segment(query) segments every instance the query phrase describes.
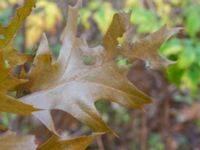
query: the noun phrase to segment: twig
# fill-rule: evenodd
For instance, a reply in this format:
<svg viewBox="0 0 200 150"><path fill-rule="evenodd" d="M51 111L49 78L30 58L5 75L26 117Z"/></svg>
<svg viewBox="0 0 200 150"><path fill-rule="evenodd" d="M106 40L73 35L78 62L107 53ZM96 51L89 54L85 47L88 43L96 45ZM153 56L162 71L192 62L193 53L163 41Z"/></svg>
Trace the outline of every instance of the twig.
<svg viewBox="0 0 200 150"><path fill-rule="evenodd" d="M140 142L141 146L140 145L141 149L142 150L147 150L147 140L148 130L146 125L147 121L147 117L145 112L142 111L142 115L141 119L142 117L141 124L141 144Z"/></svg>
<svg viewBox="0 0 200 150"><path fill-rule="evenodd" d="M102 140L101 136L100 138L99 136L97 139L97 144L99 148L99 150L105 150Z"/></svg>

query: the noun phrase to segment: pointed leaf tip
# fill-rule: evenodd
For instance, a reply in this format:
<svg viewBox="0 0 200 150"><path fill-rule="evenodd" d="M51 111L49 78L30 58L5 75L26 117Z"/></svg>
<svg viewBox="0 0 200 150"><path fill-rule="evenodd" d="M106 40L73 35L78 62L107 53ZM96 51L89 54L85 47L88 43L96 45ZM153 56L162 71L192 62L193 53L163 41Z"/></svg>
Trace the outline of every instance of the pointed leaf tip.
<svg viewBox="0 0 200 150"><path fill-rule="evenodd" d="M36 55L37 56L43 54L48 53L50 48L49 47L48 39L47 38L45 33L44 35L43 33L42 38L39 45Z"/></svg>
<svg viewBox="0 0 200 150"><path fill-rule="evenodd" d="M158 49L159 51L160 46L173 35L180 31L182 29L180 28L167 28L167 26L164 26L157 31L150 34L146 37L138 40L134 42L126 41L126 45L123 47L121 48L123 49L122 54L124 55L131 60L138 59L140 59L146 62L147 66L151 68L152 69L161 70L174 62L168 60L164 57L160 55Z"/></svg>

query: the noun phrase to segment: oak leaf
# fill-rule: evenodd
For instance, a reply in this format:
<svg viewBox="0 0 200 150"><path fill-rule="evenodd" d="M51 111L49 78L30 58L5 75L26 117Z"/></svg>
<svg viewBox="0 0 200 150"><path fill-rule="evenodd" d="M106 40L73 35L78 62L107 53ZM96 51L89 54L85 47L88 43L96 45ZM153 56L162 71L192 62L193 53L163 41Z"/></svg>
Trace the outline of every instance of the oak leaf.
<svg viewBox="0 0 200 150"><path fill-rule="evenodd" d="M114 14L112 21L105 35L103 40L103 44L105 48L107 51L107 57L111 57L115 56L116 57L119 53L119 49L117 48L118 44L118 38L123 36L123 35L128 29L130 25L130 15L132 14L128 13L121 12L119 13Z"/></svg>
<svg viewBox="0 0 200 150"><path fill-rule="evenodd" d="M0 112L6 112L15 113L23 115L30 115L31 113L32 112L37 110L37 109L28 104L25 104L12 97L8 95L8 91L15 87L16 86L25 82L25 80L21 80L16 78L12 76L11 71L12 68L6 68L4 63L5 63L2 52L0 50L0 73L1 71L0 78Z"/></svg>
<svg viewBox="0 0 200 150"><path fill-rule="evenodd" d="M31 0L29 1L25 1L25 2L24 6L18 9L17 12L16 16L14 16L10 23L7 27L0 26L0 33L3 37L3 39L0 39L0 73L1 71L0 78L0 110L1 112L5 112L16 113L22 115L29 115L34 111L39 110L27 104L25 104L8 95L9 90L10 90L16 86L25 82L25 80L20 80L16 78L12 75L12 70L14 66L24 64L27 60L31 59L31 57L24 54L21 54L15 50L12 46L12 42L13 38L17 31L21 26L25 18L29 15L31 11L33 6L34 6L36 1L35 0ZM7 64L4 63L7 62Z"/></svg>
<svg viewBox="0 0 200 150"><path fill-rule="evenodd" d="M54 135L48 139L49 140L38 148L36 149L39 150L67 150L65 149L70 150L85 150L93 141L96 136L98 136L98 134L92 134L94 135L89 135L81 136L77 138L68 139L66 140L62 139L55 135Z"/></svg>
<svg viewBox="0 0 200 150"><path fill-rule="evenodd" d="M22 102L30 104L38 108L45 109L45 110L32 113L36 117L52 131L57 134L54 127L50 110L55 109L60 109L70 114L97 132L110 132L114 133L106 124L99 115L94 104L98 100L105 100L118 103L126 107L135 108L143 108L143 105L151 102L151 99L145 94L137 89L133 84L129 82L126 76L121 71L115 63L114 56L111 57L112 51L116 44L114 43L112 49L108 49L111 53L106 53L108 51L101 46L93 48L89 48L84 39L75 37L77 28L76 26L78 17L78 11L81 1L79 1L75 7L70 7L69 10L66 29L64 32L64 36L63 43L57 60L52 60L51 53L49 50L47 39L43 38L38 50L31 69L28 75L30 82L25 87L32 93L21 98ZM82 59L89 54L96 58L96 63L92 65L86 65ZM120 33L116 33L115 39L121 36L123 31L119 30Z"/></svg>
<svg viewBox="0 0 200 150"><path fill-rule="evenodd" d="M91 128L96 132L110 132L116 134L106 124L100 116L97 111L94 104L97 100L105 100L118 103L126 107L133 108L143 108L144 105L151 102L151 98L138 89L131 83L127 80L127 71L122 70L116 65L115 58L120 54L124 55L130 59L140 59L148 63L155 68L160 68L172 63L158 54L157 50L161 44L179 30L178 28L168 29L165 26L156 32L151 34L145 38L134 42L125 41L120 48L118 38L122 37L128 30L130 26L130 13L115 13L111 24L103 39L103 46L99 46L90 48L84 39L76 37L77 31L78 10L81 4L81 0L73 7L69 8L67 24L63 34L63 41L59 56L54 60L51 53L46 36L42 39L36 55L34 59L33 64L27 76L28 82L24 84L25 80L20 80L12 76L11 71L12 68L5 67L5 61L8 61L11 66L24 63L28 60L26 56L21 56L16 59L12 57L19 55L13 51L14 49L8 44L12 39L17 30L21 27L23 21L30 13L32 8L35 4L35 0L25 1L24 6L17 11L17 15L12 19L10 24L6 27L0 26L0 34L3 35L3 39L0 39L0 69L1 73L0 80L0 111L3 111L27 115L31 113L36 117L50 130L57 134L53 136L43 145L36 150L43 150L50 149L55 150L70 149L68 150L84 149L92 142L96 135L83 136L74 139L62 140L55 129L50 110L55 109L62 110L70 114ZM3 145L3 149L12 149L16 150L21 149L31 150L37 148L33 142L33 137L18 137L12 133L8 133L0 137L0 145ZM20 92L24 92L31 93L26 96L22 97L18 100L8 95L8 91L19 84ZM85 56L92 56L95 61L89 65L85 64L83 60ZM39 108L44 110L39 110L33 107Z"/></svg>
<svg viewBox="0 0 200 150"><path fill-rule="evenodd" d="M146 65L150 67L151 68L159 70L164 68L171 64L175 63L174 62L167 59L160 55L158 51L161 45L168 39L173 35L177 33L181 28L171 28L169 29L165 26L164 25L161 29L151 34L144 38L135 40L134 42L126 41L122 47L122 51L121 53L128 58L132 60L136 59L140 59L146 62ZM129 37L128 37L129 39L131 38Z"/></svg>

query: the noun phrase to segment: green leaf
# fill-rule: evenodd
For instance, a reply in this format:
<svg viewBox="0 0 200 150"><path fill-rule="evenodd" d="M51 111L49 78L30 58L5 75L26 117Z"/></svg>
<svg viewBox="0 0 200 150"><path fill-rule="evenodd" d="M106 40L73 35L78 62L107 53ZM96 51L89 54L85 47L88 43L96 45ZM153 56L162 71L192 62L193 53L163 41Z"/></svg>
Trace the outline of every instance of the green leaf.
<svg viewBox="0 0 200 150"><path fill-rule="evenodd" d="M186 17L186 26L187 32L188 32L190 36L195 37L196 35L200 30L199 13L200 15L200 5L198 4L196 5L192 5L188 7L187 6L184 12L184 16Z"/></svg>

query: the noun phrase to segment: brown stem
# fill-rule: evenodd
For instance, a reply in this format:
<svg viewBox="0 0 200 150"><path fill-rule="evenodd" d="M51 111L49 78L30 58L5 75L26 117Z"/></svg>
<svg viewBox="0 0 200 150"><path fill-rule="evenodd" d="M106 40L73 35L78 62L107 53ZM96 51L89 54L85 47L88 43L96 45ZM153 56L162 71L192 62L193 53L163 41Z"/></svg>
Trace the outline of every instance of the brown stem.
<svg viewBox="0 0 200 150"><path fill-rule="evenodd" d="M102 140L101 136L100 138L99 136L97 139L97 144L99 148L99 150L105 150Z"/></svg>
<svg viewBox="0 0 200 150"><path fill-rule="evenodd" d="M172 136L171 134L170 119L170 100L168 97L166 100L165 98L164 105L164 115L163 120L164 118L163 123L164 123L163 126L163 133L165 144L165 149L170 150L176 150L176 146Z"/></svg>
<svg viewBox="0 0 200 150"><path fill-rule="evenodd" d="M147 124L147 117L145 112L142 112L141 123L141 147L140 145L141 149L142 150L147 150L147 145L148 131L146 124Z"/></svg>

